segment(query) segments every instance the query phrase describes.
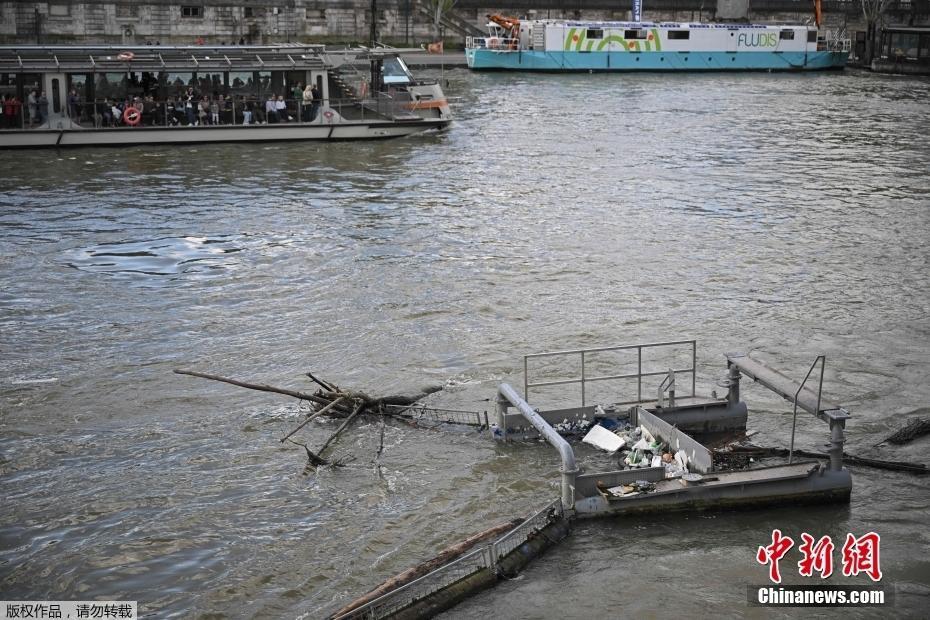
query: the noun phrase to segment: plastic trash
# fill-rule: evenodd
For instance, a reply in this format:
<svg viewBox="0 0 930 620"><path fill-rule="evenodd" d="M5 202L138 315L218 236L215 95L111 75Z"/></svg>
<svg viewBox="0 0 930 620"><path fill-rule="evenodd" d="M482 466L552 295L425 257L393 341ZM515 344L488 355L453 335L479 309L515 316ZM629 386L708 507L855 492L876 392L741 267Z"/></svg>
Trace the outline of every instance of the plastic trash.
<svg viewBox="0 0 930 620"><path fill-rule="evenodd" d="M662 457L658 455L655 455L652 459L651 463L651 467L661 467L662 465Z"/></svg>
<svg viewBox="0 0 930 620"><path fill-rule="evenodd" d="M625 440L600 425L594 425L581 441L593 446L611 453L615 452L625 445Z"/></svg>

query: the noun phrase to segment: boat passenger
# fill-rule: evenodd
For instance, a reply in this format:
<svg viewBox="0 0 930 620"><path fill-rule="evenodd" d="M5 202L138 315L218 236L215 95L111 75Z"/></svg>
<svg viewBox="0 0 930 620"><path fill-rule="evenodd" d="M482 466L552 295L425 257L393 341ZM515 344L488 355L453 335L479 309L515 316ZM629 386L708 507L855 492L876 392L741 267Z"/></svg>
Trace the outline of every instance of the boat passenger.
<svg viewBox="0 0 930 620"><path fill-rule="evenodd" d="M243 97L242 99L242 103L243 125L250 125L252 122L252 104Z"/></svg>
<svg viewBox="0 0 930 620"><path fill-rule="evenodd" d="M73 88L68 95L68 114L72 121L77 122L81 119L79 117L78 104L78 99L76 91Z"/></svg>
<svg viewBox="0 0 930 620"><path fill-rule="evenodd" d="M266 102L265 105L265 110L266 120L269 124L278 122L278 118L276 104L276 100L277 98L275 94L272 94Z"/></svg>
<svg viewBox="0 0 930 620"><path fill-rule="evenodd" d="M38 112L39 116L39 124L42 125L46 123L48 119L48 111L49 101L44 91L42 91L37 101Z"/></svg>
<svg viewBox="0 0 930 620"><path fill-rule="evenodd" d="M318 115L322 100L321 94L316 84L314 84L311 89L312 95L312 104L310 116L310 122L314 121L317 116Z"/></svg>
<svg viewBox="0 0 930 620"><path fill-rule="evenodd" d="M184 104L185 113L188 127L196 124L195 112L194 108L195 104L193 93L193 89L189 89Z"/></svg>
<svg viewBox="0 0 930 620"><path fill-rule="evenodd" d="M311 111L313 99L313 88L309 83L302 93L302 103L301 122L309 122L311 120Z"/></svg>
<svg viewBox="0 0 930 620"><path fill-rule="evenodd" d="M286 103L283 95L279 95L277 100L275 103L275 107L279 122L286 122L293 119L288 114L286 107Z"/></svg>
<svg viewBox="0 0 930 620"><path fill-rule="evenodd" d="M203 96L200 100L198 104L198 122L197 124L202 126L208 124L209 108L209 101L207 97Z"/></svg>
<svg viewBox="0 0 930 620"><path fill-rule="evenodd" d="M214 98L210 104L211 124L216 125L220 124L219 111L220 113L220 104L218 99Z"/></svg>
<svg viewBox="0 0 930 620"><path fill-rule="evenodd" d="M29 122L30 126L34 126L38 118L37 97L37 92L33 90L28 93L27 102L29 117Z"/></svg>

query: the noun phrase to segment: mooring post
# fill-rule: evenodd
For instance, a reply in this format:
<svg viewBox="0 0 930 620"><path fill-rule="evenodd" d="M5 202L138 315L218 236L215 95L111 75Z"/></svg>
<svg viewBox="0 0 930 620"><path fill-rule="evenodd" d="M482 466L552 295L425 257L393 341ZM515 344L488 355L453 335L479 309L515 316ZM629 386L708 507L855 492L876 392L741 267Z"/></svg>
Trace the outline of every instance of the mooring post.
<svg viewBox="0 0 930 620"><path fill-rule="evenodd" d="M506 414L510 404L506 398L500 393L498 393L496 401L496 407L497 419L496 421L497 429L492 431L492 435L494 439L507 440L506 418Z"/></svg>
<svg viewBox="0 0 930 620"><path fill-rule="evenodd" d="M843 467L843 459L845 435L844 436L845 420L841 419L830 419L831 443L828 452L830 456L830 469L834 471L841 471Z"/></svg>
<svg viewBox="0 0 930 620"><path fill-rule="evenodd" d="M740 384L741 374L739 368L734 364L728 361L729 372L728 381L728 403L731 407L737 405L740 401Z"/></svg>

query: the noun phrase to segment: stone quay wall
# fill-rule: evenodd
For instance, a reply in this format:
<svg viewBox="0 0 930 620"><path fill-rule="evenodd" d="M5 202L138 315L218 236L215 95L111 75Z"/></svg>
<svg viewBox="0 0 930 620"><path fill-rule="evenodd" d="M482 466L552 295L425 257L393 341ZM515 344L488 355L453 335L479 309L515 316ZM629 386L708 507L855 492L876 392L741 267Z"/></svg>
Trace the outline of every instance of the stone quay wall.
<svg viewBox="0 0 930 620"><path fill-rule="evenodd" d="M0 2L0 44L102 43L124 45L201 43L212 45L226 43L266 44L283 42L368 43L370 35L373 4L379 41L395 45L420 45L436 38L428 0L233 0L140 0L96 0L76 1L60 0L56 2ZM631 14L622 1L610 9L537 9L485 6L482 0L459 0L454 9L455 15L474 27L473 35L485 30L487 12L530 18L628 20ZM705 10L673 10L656 7L652 10L646 2L644 18L653 21L707 21L714 18L716 4L711 0ZM798 12L764 14L754 11L749 13L750 20L802 23L812 18L808 2L798 2ZM850 31L863 29L860 13L826 13L827 28L846 28ZM465 33L447 22L441 30L446 41L453 44L464 42ZM579 0L571 6L603 6L603 2ZM730 5L735 0L719 0Z"/></svg>

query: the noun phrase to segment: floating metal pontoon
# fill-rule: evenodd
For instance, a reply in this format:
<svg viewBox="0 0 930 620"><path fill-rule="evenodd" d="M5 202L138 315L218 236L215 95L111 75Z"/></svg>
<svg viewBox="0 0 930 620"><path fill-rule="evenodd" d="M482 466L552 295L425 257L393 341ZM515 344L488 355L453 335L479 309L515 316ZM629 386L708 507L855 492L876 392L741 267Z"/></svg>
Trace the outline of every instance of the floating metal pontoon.
<svg viewBox="0 0 930 620"><path fill-rule="evenodd" d="M685 345L692 345L692 360L696 360L696 341L679 341L540 354L524 358L525 369L529 358L559 355L579 355L582 361L581 378L543 382L526 379L525 392L530 388L615 379L637 379L637 400L622 416L686 456L688 473L700 475L668 479L664 466L582 473L571 446L552 426L562 420L597 419L600 409L583 403L581 407L537 411L508 384L501 384L498 391L496 428L491 431L501 440L518 440L542 436L558 450L561 458L561 498L568 512L576 516L609 515L657 511L686 510L796 502L849 501L852 477L842 465L845 421L851 416L844 408L824 402L821 396L825 357L819 356L800 385L761 362L742 354L728 354L727 398L699 398L694 392L694 379L691 394L679 398L672 393L666 402L662 395L673 390L675 373L696 373L695 365L664 373L643 371L642 356L645 349ZM790 463L747 470L718 470L710 450L690 434L717 431L746 431L747 407L740 399L740 378L744 375L783 396L798 407L829 423L831 436L830 460L828 465L815 461ZM595 351L636 350L638 373L620 373L591 377L585 375L585 358ZM642 379L667 374L667 379L659 385L656 401L643 400ZM643 482L650 490L619 495L608 494L604 489ZM821 365L820 386L816 392L804 387L817 363ZM791 441L793 452L794 424Z"/></svg>

